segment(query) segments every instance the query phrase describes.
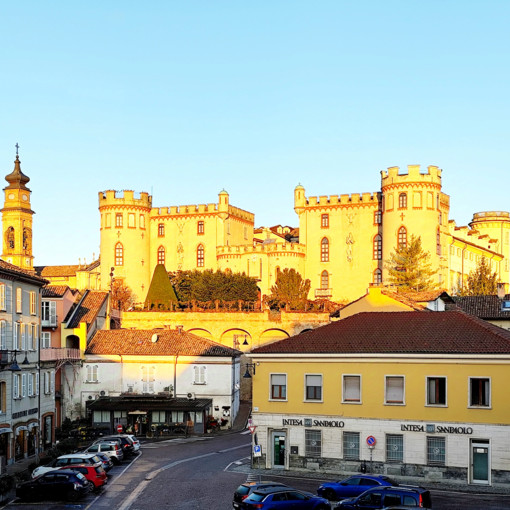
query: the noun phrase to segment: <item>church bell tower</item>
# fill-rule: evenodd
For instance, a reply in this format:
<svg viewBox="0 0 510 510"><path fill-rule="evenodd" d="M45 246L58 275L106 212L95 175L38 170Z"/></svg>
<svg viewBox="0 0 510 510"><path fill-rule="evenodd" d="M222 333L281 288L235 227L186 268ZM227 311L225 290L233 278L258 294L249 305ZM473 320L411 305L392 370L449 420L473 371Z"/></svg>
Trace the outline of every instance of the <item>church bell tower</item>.
<svg viewBox="0 0 510 510"><path fill-rule="evenodd" d="M22 173L20 163L18 152L19 145L16 144L16 158L14 162L14 170L9 174L5 178L8 184L4 189L4 206L2 210L2 234L3 238L2 247L2 259L25 270L33 270L32 235L33 212L31 209L30 199L31 191L26 185L29 181L29 177Z"/></svg>

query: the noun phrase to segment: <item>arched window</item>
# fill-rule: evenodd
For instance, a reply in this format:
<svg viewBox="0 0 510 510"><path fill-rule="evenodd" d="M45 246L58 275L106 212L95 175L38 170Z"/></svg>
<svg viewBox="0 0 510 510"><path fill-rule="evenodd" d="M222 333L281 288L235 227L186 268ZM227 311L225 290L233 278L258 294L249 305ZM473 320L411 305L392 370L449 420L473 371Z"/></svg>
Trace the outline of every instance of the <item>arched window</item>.
<svg viewBox="0 0 510 510"><path fill-rule="evenodd" d="M329 274L325 269L321 274L321 289L328 289L329 287Z"/></svg>
<svg viewBox="0 0 510 510"><path fill-rule="evenodd" d="M164 237L165 235L165 225L161 223L159 224L158 225L158 237Z"/></svg>
<svg viewBox="0 0 510 510"><path fill-rule="evenodd" d="M376 260L381 260L382 258L382 239L381 235L378 234L374 237L373 242L373 259Z"/></svg>
<svg viewBox="0 0 510 510"><path fill-rule="evenodd" d="M321 262L328 262L329 260L329 241L326 237L322 239L321 244Z"/></svg>
<svg viewBox="0 0 510 510"><path fill-rule="evenodd" d="M402 226L399 230L398 233L398 248L401 249L406 248L407 244L407 232L406 228Z"/></svg>
<svg viewBox="0 0 510 510"><path fill-rule="evenodd" d="M407 208L407 194L405 193L400 193L399 196L399 208Z"/></svg>
<svg viewBox="0 0 510 510"><path fill-rule="evenodd" d="M120 242L115 245L115 265L118 266L123 266L124 254L123 246Z"/></svg>
<svg viewBox="0 0 510 510"><path fill-rule="evenodd" d="M165 264L165 248L162 246L161 245L158 249L157 254L157 263L160 264Z"/></svg>
<svg viewBox="0 0 510 510"><path fill-rule="evenodd" d="M378 285L382 283L382 272L379 268L375 270L373 274L373 284L374 284Z"/></svg>
<svg viewBox="0 0 510 510"><path fill-rule="evenodd" d="M15 245L15 231L14 227L10 226L6 231L6 240L7 248L12 249L14 249Z"/></svg>
<svg viewBox="0 0 510 510"><path fill-rule="evenodd" d="M201 243L197 248L197 267L204 267L204 247Z"/></svg>
<svg viewBox="0 0 510 510"><path fill-rule="evenodd" d="M440 231L438 227L436 235L436 251L437 255L441 255L441 251L440 236Z"/></svg>

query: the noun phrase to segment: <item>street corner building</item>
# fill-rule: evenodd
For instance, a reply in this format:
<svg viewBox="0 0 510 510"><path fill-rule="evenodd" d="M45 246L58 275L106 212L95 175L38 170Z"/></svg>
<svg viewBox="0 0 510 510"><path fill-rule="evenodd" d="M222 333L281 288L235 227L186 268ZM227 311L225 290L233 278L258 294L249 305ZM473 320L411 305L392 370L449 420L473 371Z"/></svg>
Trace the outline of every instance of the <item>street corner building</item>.
<svg viewBox="0 0 510 510"><path fill-rule="evenodd" d="M421 484L431 480L459 484L510 485L510 471L508 441L510 434L510 411L507 392L510 382L510 332L459 311L425 312L358 313L347 318L253 350L250 356L256 370L253 379L253 425L257 425L253 460L266 469L307 470L337 473L366 471L410 478Z"/></svg>

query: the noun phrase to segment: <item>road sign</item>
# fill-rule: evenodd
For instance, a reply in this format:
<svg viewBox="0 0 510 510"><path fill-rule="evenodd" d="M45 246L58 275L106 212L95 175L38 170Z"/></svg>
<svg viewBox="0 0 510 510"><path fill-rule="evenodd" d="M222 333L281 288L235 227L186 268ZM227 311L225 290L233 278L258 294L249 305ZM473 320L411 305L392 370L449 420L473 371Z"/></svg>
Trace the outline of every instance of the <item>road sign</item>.
<svg viewBox="0 0 510 510"><path fill-rule="evenodd" d="M250 425L249 428L251 434L255 434L254 433L257 427L253 425Z"/></svg>
<svg viewBox="0 0 510 510"><path fill-rule="evenodd" d="M253 457L261 457L261 446L259 445L254 445L253 448Z"/></svg>
<svg viewBox="0 0 510 510"><path fill-rule="evenodd" d="M122 433L123 431L123 426L122 424L118 424L116 428L118 433Z"/></svg>
<svg viewBox="0 0 510 510"><path fill-rule="evenodd" d="M366 438L366 442L369 447L374 447L376 444L376 438L373 436L371 435Z"/></svg>

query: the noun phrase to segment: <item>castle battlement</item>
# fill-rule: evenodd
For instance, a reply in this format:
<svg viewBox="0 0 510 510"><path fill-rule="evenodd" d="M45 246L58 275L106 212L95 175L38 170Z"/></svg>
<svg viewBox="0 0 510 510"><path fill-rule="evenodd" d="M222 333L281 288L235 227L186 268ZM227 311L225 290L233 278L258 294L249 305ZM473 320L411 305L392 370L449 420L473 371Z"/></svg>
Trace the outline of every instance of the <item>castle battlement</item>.
<svg viewBox="0 0 510 510"><path fill-rule="evenodd" d="M304 245L296 243L262 243L254 246L250 245L224 246L219 246L216 251L217 255L251 254L277 252L286 252L305 255L306 249Z"/></svg>
<svg viewBox="0 0 510 510"><path fill-rule="evenodd" d="M120 191L112 190L106 190L106 191L98 193L99 201L99 207L112 206L118 207L119 206L136 206L148 208L152 208L152 196L145 192L136 193L132 190L124 190Z"/></svg>
<svg viewBox="0 0 510 510"><path fill-rule="evenodd" d="M219 204L215 203L203 204L183 205L155 208L151 209L151 217L173 216L194 215L198 216L206 214L217 213L219 212ZM254 214L233 206L228 205L228 213L234 217L243 219L244 220L252 222L254 221Z"/></svg>
<svg viewBox="0 0 510 510"><path fill-rule="evenodd" d="M442 170L435 166L427 166L427 173L422 173L420 165L407 165L407 173L399 173L399 167L390 167L386 170L381 170L381 183L382 187L397 183L416 182L436 183L441 187L441 178Z"/></svg>
<svg viewBox="0 0 510 510"><path fill-rule="evenodd" d="M510 213L506 211L485 211L483 212L478 212L473 214L472 222L479 221L510 221Z"/></svg>
<svg viewBox="0 0 510 510"><path fill-rule="evenodd" d="M366 192L364 193L358 193L337 195L313 197L307 197L306 205L309 207L321 206L344 205L374 203L378 203L380 199L380 192L372 193Z"/></svg>

